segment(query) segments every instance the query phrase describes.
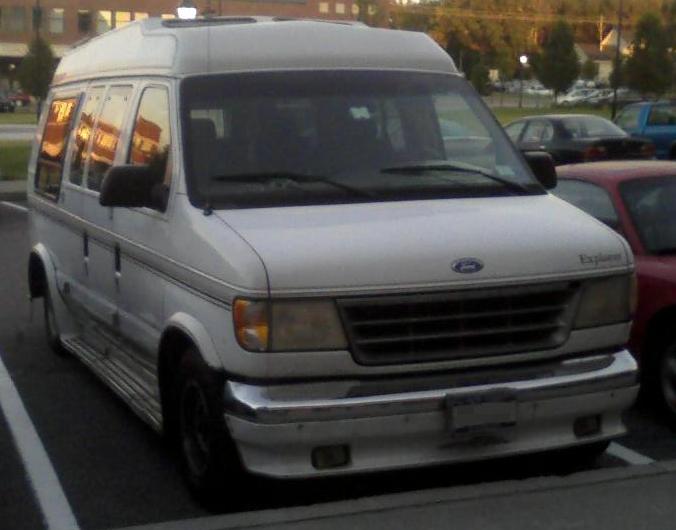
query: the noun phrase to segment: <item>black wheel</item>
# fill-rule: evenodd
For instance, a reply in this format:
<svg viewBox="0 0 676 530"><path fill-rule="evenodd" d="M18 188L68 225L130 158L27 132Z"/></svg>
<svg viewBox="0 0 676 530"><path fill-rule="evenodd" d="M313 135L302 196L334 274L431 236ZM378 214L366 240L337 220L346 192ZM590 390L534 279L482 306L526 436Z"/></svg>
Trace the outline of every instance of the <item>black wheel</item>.
<svg viewBox="0 0 676 530"><path fill-rule="evenodd" d="M658 370L659 399L661 404L672 420L676 420L676 338L673 338L663 349L659 357Z"/></svg>
<svg viewBox="0 0 676 530"><path fill-rule="evenodd" d="M219 510L225 508L241 495L244 475L235 446L230 437L223 416L224 408L223 399L224 377L206 365L196 350L190 348L181 359L178 377L176 407L177 425L176 434L183 472L189 488L196 499L210 510Z"/></svg>
<svg viewBox="0 0 676 530"><path fill-rule="evenodd" d="M49 348L56 354L60 356L64 356L67 355L67 351L62 344L50 293L48 287L45 287L45 291L43 299L44 317L45 332Z"/></svg>

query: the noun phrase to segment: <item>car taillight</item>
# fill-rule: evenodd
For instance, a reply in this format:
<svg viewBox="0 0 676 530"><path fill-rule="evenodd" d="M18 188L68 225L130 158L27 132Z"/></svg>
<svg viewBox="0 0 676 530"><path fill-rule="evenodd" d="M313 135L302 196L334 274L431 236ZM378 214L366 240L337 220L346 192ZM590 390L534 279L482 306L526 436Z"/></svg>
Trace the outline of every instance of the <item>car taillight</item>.
<svg viewBox="0 0 676 530"><path fill-rule="evenodd" d="M584 151L584 161L592 161L602 159L606 157L607 151L605 147L599 146L591 146Z"/></svg>
<svg viewBox="0 0 676 530"><path fill-rule="evenodd" d="M646 158L654 158L656 154L656 148L654 144L651 143L647 143L641 146L641 155L645 157Z"/></svg>

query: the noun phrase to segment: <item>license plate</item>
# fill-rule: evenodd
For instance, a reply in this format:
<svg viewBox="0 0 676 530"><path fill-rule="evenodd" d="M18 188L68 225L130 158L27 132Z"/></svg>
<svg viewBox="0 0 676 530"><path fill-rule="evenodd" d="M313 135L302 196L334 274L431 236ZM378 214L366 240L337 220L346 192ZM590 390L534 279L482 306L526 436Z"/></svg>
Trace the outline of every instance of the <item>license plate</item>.
<svg viewBox="0 0 676 530"><path fill-rule="evenodd" d="M450 431L454 433L471 432L507 428L515 425L517 418L516 401L512 392L506 391L494 391L476 396L462 397L447 396L446 401L448 426Z"/></svg>

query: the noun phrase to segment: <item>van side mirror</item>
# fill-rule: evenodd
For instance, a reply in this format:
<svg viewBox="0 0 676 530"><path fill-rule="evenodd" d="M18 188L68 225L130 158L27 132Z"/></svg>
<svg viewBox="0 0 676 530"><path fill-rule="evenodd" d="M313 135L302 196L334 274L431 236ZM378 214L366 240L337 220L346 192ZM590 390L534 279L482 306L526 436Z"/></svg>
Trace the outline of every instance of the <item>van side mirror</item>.
<svg viewBox="0 0 676 530"><path fill-rule="evenodd" d="M166 207L166 193L162 193L163 186L149 166L141 165L112 166L105 174L100 191L99 202L102 206L123 207L147 207L163 211Z"/></svg>
<svg viewBox="0 0 676 530"><path fill-rule="evenodd" d="M524 156L534 175L544 188L548 190L554 189L557 185L557 175L555 165L551 155L545 152L528 151L523 153Z"/></svg>

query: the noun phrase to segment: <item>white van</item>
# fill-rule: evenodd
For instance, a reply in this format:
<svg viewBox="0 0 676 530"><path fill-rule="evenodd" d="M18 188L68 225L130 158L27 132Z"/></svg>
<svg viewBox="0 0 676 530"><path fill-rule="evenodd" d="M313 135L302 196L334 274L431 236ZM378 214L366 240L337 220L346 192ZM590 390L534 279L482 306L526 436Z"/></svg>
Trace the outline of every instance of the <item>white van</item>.
<svg viewBox="0 0 676 530"><path fill-rule="evenodd" d="M621 415L637 395L637 365L625 349L635 297L632 256L626 242L610 229L544 191L556 182L550 158L531 155L532 171L446 53L424 34L329 22L242 18L187 21L144 20L96 38L69 52L58 67L40 124L30 165L29 195L32 247L29 264L30 296L43 298L49 341L56 352L71 352L88 365L149 424L177 439L188 483L200 498L210 500L242 470L273 477L310 477L473 460L567 447L590 455L624 432Z"/></svg>

